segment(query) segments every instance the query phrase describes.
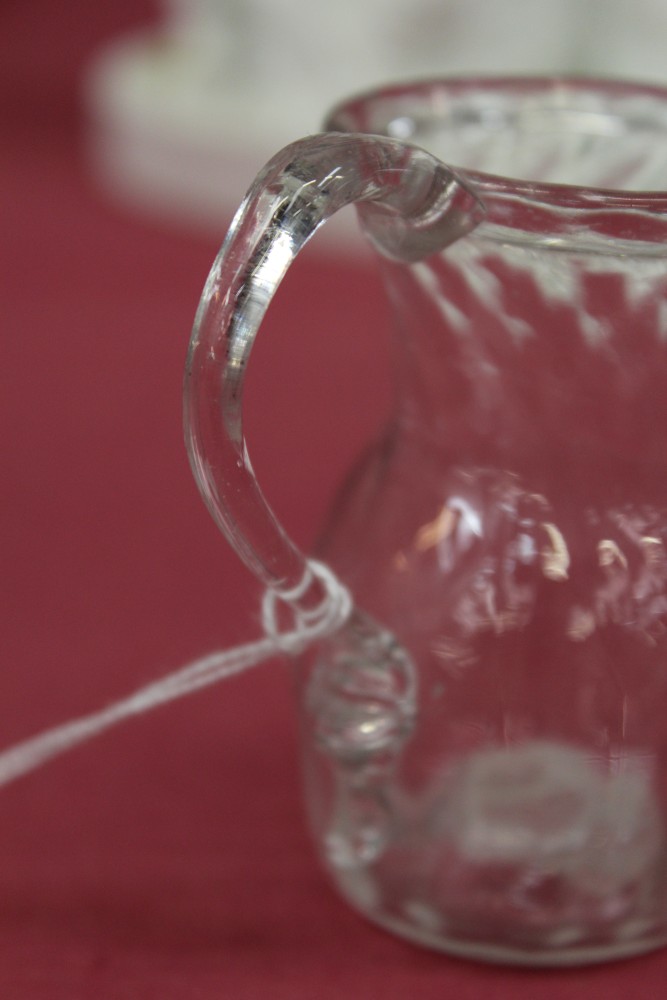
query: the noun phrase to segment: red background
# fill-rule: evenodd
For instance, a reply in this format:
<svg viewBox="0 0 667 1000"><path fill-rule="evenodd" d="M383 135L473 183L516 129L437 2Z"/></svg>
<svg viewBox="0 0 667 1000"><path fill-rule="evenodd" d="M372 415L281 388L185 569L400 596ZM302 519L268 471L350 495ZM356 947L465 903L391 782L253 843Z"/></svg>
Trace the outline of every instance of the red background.
<svg viewBox="0 0 667 1000"><path fill-rule="evenodd" d="M155 7L137 0L103 4L6 0L0 9L2 264L2 642L0 725L3 745L102 705L204 652L258 636L258 588L217 533L196 493L182 446L180 395L183 359L196 302L218 242L135 216L99 194L86 168L79 78L92 52L107 39L155 17ZM274 663L122 727L0 792L0 997L4 1000L97 1000L133 998L144 1000L402 998L599 998L662 996L667 951L601 968L546 973L486 967L422 951L369 926L332 894L319 871L303 825L289 672ZM253 361L247 426L253 459L267 493L295 538L308 547L342 468L377 425L387 405L386 336L378 279L369 265L336 261L314 246L282 287Z"/></svg>

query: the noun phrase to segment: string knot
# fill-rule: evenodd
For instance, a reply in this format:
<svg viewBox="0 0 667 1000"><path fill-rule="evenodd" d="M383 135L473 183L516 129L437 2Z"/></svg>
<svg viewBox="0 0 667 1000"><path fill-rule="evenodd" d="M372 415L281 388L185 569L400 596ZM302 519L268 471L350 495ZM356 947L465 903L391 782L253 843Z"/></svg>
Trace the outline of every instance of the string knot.
<svg viewBox="0 0 667 1000"><path fill-rule="evenodd" d="M353 602L350 592L327 565L315 560L308 560L306 570L301 582L294 590L279 592L269 589L265 592L262 604L262 622L265 633L281 651L291 655L297 655L305 650L311 643L332 633L344 625L352 612ZM324 589L324 596L321 602L313 608L304 610L296 603L312 583L313 578L317 578ZM294 626L288 631L281 631L278 622L278 609L281 604L291 608L294 615Z"/></svg>

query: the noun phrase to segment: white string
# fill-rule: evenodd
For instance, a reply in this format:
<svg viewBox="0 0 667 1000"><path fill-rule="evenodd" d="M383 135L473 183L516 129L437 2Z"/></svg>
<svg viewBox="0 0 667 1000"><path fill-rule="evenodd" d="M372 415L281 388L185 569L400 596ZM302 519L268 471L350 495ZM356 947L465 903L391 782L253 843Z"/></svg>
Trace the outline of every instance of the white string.
<svg viewBox="0 0 667 1000"><path fill-rule="evenodd" d="M265 593L262 606L262 620L265 638L238 647L213 653L196 660L103 709L52 728L0 752L0 787L45 764L49 760L94 737L131 716L138 715L245 671L279 653L299 654L315 641L331 634L344 625L351 613L353 605L351 595L328 567L310 559L307 571L308 577L316 576L324 587L325 595L321 604L308 612L297 613L294 629L280 634L277 623L277 603L285 598L270 589Z"/></svg>

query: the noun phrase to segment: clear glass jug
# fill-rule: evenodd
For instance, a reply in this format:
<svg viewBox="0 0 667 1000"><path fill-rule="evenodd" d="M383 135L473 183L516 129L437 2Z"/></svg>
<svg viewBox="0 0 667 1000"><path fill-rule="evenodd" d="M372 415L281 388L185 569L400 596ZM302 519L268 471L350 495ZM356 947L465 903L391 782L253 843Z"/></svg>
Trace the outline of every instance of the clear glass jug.
<svg viewBox="0 0 667 1000"><path fill-rule="evenodd" d="M373 920L415 941L458 954L535 964L584 962L632 954L664 943L667 927L667 192L667 91L595 81L469 79L388 88L343 104L327 119L327 133L295 142L270 162L243 203L204 290L191 345L186 380L186 427L193 469L212 515L260 580L302 613L322 601L322 586L271 514L253 475L242 432L241 400L246 361L273 291L301 246L338 207L355 201L363 230L378 252L395 315L397 395L392 424L343 488L320 552L354 594L356 609L347 626L298 661L307 803L314 836L326 868L344 897Z"/></svg>

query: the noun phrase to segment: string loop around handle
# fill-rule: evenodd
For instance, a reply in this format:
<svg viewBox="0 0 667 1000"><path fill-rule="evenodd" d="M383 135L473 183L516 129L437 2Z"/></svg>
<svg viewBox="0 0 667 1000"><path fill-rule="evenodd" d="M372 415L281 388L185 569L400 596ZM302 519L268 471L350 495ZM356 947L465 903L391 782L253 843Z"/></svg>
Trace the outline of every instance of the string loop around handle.
<svg viewBox="0 0 667 1000"><path fill-rule="evenodd" d="M310 584L312 577L317 578L323 588L324 596L319 604L312 608L294 610L294 598L287 598L284 593L280 596L271 587L265 591L262 603L262 622L265 633L282 652L292 655L297 655L302 652L315 641L334 632L346 622L352 613L353 603L351 594L327 565L315 560L309 559L306 564L306 571L302 585L304 591ZM287 603L295 617L295 628L289 632L281 631L278 624L278 608L281 603Z"/></svg>

